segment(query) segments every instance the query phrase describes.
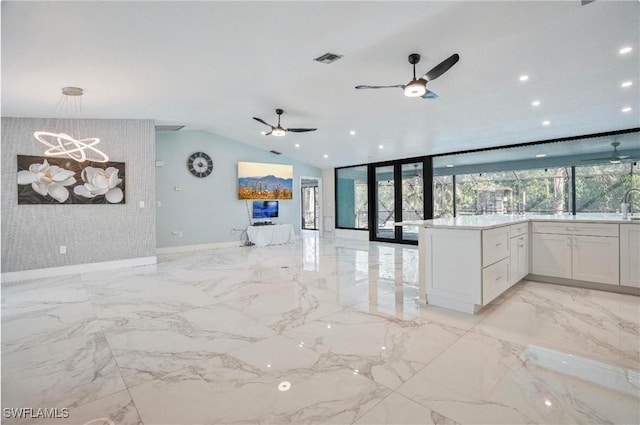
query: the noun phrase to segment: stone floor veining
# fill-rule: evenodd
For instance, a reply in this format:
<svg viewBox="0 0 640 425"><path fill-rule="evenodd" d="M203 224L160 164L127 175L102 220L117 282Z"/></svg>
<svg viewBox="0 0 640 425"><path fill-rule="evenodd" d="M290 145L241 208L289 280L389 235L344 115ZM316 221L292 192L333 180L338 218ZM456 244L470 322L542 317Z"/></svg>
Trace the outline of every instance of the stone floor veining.
<svg viewBox="0 0 640 425"><path fill-rule="evenodd" d="M633 296L522 281L474 317L423 304L418 298L418 253L416 247L310 237L281 246L227 248L160 256L157 265L14 283L2 288L2 424L52 425L281 424L640 424L640 299ZM68 419L9 418L11 408L45 408L68 409Z"/></svg>

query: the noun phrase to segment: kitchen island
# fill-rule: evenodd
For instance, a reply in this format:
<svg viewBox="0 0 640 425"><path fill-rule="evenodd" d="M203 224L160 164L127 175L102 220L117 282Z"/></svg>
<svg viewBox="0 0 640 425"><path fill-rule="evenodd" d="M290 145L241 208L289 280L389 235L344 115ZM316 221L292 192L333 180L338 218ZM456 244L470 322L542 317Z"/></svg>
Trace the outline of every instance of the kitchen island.
<svg viewBox="0 0 640 425"><path fill-rule="evenodd" d="M609 291L640 295L640 220L621 219L620 214L579 214L577 215L497 215L470 216L398 223L398 225L419 227L420 295L429 304L473 314L491 302L516 283L525 278L543 282L578 286Z"/></svg>

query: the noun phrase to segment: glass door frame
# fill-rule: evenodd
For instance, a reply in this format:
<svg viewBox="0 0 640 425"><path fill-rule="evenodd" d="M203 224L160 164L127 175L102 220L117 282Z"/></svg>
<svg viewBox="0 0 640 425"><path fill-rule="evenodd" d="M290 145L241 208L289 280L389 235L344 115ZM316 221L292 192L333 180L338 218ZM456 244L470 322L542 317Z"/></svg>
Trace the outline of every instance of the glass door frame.
<svg viewBox="0 0 640 425"><path fill-rule="evenodd" d="M319 230L319 204L318 199L319 189L318 184L314 186L305 186L301 187L301 230ZM306 225L305 215L308 212L304 210L305 196L305 189L312 189L314 201L313 209L314 219L314 228L309 228L305 227Z"/></svg>
<svg viewBox="0 0 640 425"><path fill-rule="evenodd" d="M402 198L402 165L409 164L422 163L423 177L423 210L425 215L424 219L430 219L433 215L432 182L433 175L432 168L432 157L428 156L424 157L420 157L389 161L376 163L368 165L368 193L369 215L369 240L374 241L417 245L419 241L403 239L402 226L396 226L394 232L394 238L382 238L377 235L377 207L378 203L377 196L376 168L383 167L393 166L394 190L394 218L396 222L402 222L402 209L403 205Z"/></svg>

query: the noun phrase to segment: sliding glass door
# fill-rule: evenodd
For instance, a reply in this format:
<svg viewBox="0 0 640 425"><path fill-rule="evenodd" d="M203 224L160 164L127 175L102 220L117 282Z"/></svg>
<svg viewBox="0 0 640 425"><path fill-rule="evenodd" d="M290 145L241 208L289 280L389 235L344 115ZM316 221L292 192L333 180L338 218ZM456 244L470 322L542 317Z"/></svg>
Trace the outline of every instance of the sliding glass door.
<svg viewBox="0 0 640 425"><path fill-rule="evenodd" d="M430 217L432 208L431 185L424 186L425 177L431 178L430 158L421 158L417 160L396 161L383 164L370 166L370 205L374 205L373 220L370 226L370 239L373 240L416 244L418 239L418 226L395 226L396 222L422 220ZM427 217L425 211L429 212Z"/></svg>
<svg viewBox="0 0 640 425"><path fill-rule="evenodd" d="M375 201L372 205L376 208L374 212L375 222L374 231L376 240L395 240L396 236L395 215L396 211L395 204L396 189L394 173L394 165L388 166L374 166L374 172L375 178L374 182L375 186L374 191Z"/></svg>

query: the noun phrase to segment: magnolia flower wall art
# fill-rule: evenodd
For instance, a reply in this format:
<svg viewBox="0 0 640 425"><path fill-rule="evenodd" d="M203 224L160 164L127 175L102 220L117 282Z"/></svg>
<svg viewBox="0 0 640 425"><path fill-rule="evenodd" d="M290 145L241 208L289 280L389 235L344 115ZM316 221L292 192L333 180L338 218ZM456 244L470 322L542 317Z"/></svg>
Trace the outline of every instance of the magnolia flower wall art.
<svg viewBox="0 0 640 425"><path fill-rule="evenodd" d="M125 164L121 162L96 163L88 161L80 163L69 159L34 156L18 155L18 171L17 175L18 191L18 204L125 204Z"/></svg>

